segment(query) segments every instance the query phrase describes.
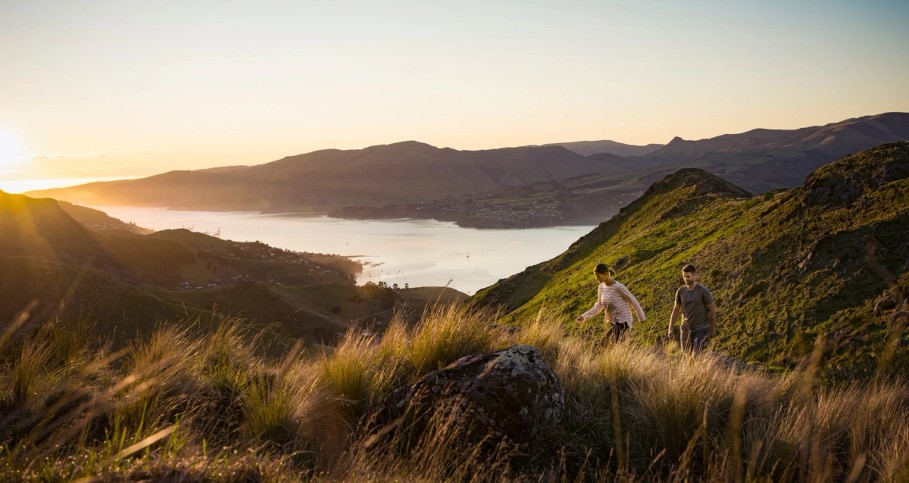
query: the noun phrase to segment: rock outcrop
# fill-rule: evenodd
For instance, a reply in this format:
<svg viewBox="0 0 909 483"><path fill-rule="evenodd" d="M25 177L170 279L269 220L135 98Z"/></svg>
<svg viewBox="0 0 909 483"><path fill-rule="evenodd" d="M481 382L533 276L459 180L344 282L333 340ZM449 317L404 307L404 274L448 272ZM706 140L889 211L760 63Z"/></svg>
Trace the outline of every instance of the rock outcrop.
<svg viewBox="0 0 909 483"><path fill-rule="evenodd" d="M563 389L560 381L545 362L539 350L527 345L518 345L500 351L463 357L444 368L427 374L413 385L403 387L392 394L383 414L378 417L378 429L370 439L368 445L391 439L395 435L402 436L409 441L417 441L430 429L436 438L441 433L457 440L457 444L505 444L511 447L526 447L538 437L545 426L560 421L564 410Z"/></svg>
<svg viewBox="0 0 909 483"><path fill-rule="evenodd" d="M873 150L846 157L840 161L820 168L810 175L801 189L803 204L807 206L820 206L828 208L836 206L845 206L858 200L866 193L876 190L889 183L909 177L909 158L906 141L878 146Z"/></svg>

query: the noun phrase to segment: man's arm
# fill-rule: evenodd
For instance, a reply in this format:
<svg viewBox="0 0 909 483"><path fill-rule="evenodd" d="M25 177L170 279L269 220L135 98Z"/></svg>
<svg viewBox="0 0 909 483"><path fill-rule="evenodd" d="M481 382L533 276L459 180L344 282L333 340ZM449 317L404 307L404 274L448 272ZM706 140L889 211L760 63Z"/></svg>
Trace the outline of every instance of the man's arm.
<svg viewBox="0 0 909 483"><path fill-rule="evenodd" d="M714 302L711 302L706 305L708 312L708 321L709 337L716 337L716 306Z"/></svg>
<svg viewBox="0 0 909 483"><path fill-rule="evenodd" d="M670 336L672 336L674 326L680 312L680 306L678 303L674 303L674 306L670 318L667 333Z"/></svg>

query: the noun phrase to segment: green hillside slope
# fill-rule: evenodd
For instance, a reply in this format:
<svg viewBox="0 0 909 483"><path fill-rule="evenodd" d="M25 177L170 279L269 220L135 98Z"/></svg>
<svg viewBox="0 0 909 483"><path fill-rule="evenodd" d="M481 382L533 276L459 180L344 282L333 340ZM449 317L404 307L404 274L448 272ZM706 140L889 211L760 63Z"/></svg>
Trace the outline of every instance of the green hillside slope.
<svg viewBox="0 0 909 483"><path fill-rule="evenodd" d="M901 331L905 321L905 302L909 284L909 142L884 145L837 161L814 172L800 188L752 196L721 179L696 169L683 169L654 184L644 195L571 246L565 253L478 292L471 304L504 307L512 321L523 321L544 307L563 314L567 330L598 329L576 325L573 318L593 304L596 284L591 272L597 262L606 262L618 270L617 278L637 294L649 318L635 326L636 339L644 343L656 341L666 330L675 290L680 284L679 268L690 261L700 267L701 281L715 293L719 312L719 333L713 348L739 358L768 365L791 367L810 354L819 335L826 341L826 373L834 378L862 376L876 368L878 358L894 355L905 362L907 345ZM592 318L591 325L603 324Z"/></svg>
<svg viewBox="0 0 909 483"><path fill-rule="evenodd" d="M7 324L24 314L25 327L35 327L58 320L85 321L92 327L99 339L107 339L121 343L139 335L147 335L153 330L157 322L169 320L192 319L210 312L177 304L162 297L160 292L140 287L124 282L110 274L88 265L68 264L36 258L0 256L0 321Z"/></svg>

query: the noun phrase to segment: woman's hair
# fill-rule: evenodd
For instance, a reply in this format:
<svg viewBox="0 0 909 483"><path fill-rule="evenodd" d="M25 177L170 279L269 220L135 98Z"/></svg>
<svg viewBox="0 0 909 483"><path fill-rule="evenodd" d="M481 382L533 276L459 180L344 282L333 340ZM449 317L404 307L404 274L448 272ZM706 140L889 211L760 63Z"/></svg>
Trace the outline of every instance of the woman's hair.
<svg viewBox="0 0 909 483"><path fill-rule="evenodd" d="M610 276L614 276L615 274L614 270L612 269L607 265L603 263L599 263L595 268L595 273L600 274L607 274L607 272Z"/></svg>

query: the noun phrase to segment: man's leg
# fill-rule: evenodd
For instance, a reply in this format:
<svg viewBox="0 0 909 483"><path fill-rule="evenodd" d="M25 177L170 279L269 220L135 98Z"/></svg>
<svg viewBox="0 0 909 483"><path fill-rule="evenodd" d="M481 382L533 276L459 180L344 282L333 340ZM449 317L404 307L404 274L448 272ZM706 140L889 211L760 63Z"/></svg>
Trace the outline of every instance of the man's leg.
<svg viewBox="0 0 909 483"><path fill-rule="evenodd" d="M691 343L693 352L699 353L703 350L706 345L708 337L708 333L707 329L692 331L691 336Z"/></svg>
<svg viewBox="0 0 909 483"><path fill-rule="evenodd" d="M685 325L681 325L679 328L679 341L682 351L687 351L691 350L691 331L689 326Z"/></svg>

